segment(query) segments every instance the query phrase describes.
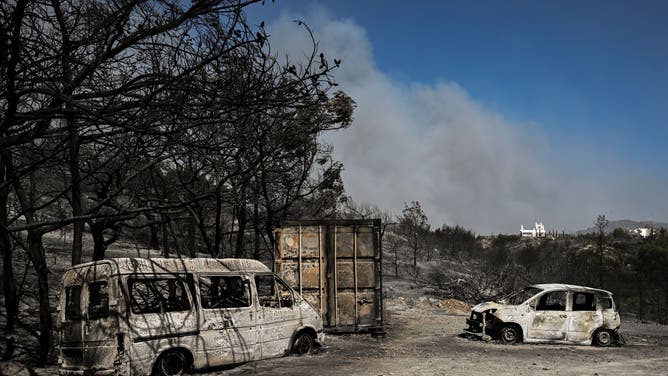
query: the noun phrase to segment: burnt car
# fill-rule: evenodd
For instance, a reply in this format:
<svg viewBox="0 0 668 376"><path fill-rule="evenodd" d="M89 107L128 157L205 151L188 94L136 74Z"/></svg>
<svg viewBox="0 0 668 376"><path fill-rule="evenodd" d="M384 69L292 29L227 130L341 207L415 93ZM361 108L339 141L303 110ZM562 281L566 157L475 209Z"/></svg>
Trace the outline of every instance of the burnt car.
<svg viewBox="0 0 668 376"><path fill-rule="evenodd" d="M582 286L563 284L537 284L525 288L497 301L481 303L473 308L470 316L467 320L467 332L490 336L506 343L525 342L531 343L540 342L609 346L619 339L620 318L610 291Z"/></svg>

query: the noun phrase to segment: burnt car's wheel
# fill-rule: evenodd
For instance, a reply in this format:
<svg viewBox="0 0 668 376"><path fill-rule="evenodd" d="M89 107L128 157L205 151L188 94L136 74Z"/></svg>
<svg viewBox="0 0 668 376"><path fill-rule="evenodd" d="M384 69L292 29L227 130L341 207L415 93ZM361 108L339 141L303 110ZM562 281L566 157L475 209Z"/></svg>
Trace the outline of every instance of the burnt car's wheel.
<svg viewBox="0 0 668 376"><path fill-rule="evenodd" d="M594 344L601 347L607 347L611 345L613 341L613 337L611 332L607 330L599 330L601 331L597 331L594 335Z"/></svg>
<svg viewBox="0 0 668 376"><path fill-rule="evenodd" d="M293 354L300 355L307 354L311 352L314 346L314 339L308 332L302 332L298 334L293 343L292 350Z"/></svg>
<svg viewBox="0 0 668 376"><path fill-rule="evenodd" d="M187 356L182 351L176 350L168 350L159 357L155 364L154 371L154 375L161 376L175 376L182 375L187 369L189 365Z"/></svg>
<svg viewBox="0 0 668 376"><path fill-rule="evenodd" d="M518 326L510 324L512 325L506 325L502 328L500 332L500 336L501 340L505 343L518 343L521 338L521 330Z"/></svg>

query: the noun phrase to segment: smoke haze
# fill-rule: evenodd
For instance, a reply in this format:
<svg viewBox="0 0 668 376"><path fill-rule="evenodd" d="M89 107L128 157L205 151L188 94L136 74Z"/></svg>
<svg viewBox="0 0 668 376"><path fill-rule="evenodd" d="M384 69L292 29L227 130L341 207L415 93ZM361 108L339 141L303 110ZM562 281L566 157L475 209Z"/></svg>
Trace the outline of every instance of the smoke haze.
<svg viewBox="0 0 668 376"><path fill-rule="evenodd" d="M597 214L605 214L612 219L665 220L668 206L660 197L668 192L666 181L651 177L651 173L626 164L621 156L601 145L560 144L556 150L538 120L521 123L509 121L497 110L493 110L478 102L456 83L444 80L430 83L407 83L398 81L380 71L375 64L371 46L363 28L350 20L332 18L320 8L306 15L284 14L267 28L273 50L296 59L304 57L311 45L306 32L294 23L294 19L304 19L313 29L321 49L329 59L342 59L342 66L334 73L341 88L357 102L354 124L348 129L328 135L326 141L334 145L335 157L345 163L344 180L347 193L356 201L370 202L395 214L400 214L404 202L419 201L433 226L458 224L481 234L518 232L521 224L531 227L534 221L543 221L548 230L569 231L590 227Z"/></svg>

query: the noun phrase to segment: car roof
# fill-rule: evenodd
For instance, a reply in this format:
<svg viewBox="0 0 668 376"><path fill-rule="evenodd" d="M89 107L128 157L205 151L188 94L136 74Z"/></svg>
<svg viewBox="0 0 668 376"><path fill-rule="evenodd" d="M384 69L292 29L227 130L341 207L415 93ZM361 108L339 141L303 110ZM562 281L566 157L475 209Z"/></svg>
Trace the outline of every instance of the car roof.
<svg viewBox="0 0 668 376"><path fill-rule="evenodd" d="M546 284L537 284L530 286L537 288L547 291L561 290L565 290L585 292L589 292L602 293L610 295L613 295L612 292L606 290L584 286L568 284L554 283L548 283Z"/></svg>
<svg viewBox="0 0 668 376"><path fill-rule="evenodd" d="M108 276L120 274L154 274L200 272L212 272L219 273L234 272L257 273L267 273L272 272L268 267L259 261L251 259L232 259L196 258L192 259L182 258L113 258L84 263L72 267L64 273L64 285L78 284L85 279L93 280L97 276Z"/></svg>

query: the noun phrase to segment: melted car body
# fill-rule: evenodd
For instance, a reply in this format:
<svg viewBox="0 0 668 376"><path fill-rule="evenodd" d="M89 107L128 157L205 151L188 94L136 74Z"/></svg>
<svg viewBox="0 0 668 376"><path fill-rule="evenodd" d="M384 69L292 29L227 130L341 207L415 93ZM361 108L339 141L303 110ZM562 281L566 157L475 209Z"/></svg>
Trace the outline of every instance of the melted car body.
<svg viewBox="0 0 668 376"><path fill-rule="evenodd" d="M290 352L305 353L310 351L314 342L324 340L322 319L316 310L259 261L242 259L146 259L118 258L76 265L64 274L58 314L61 375L147 375L176 375L189 370L244 362L281 356Z"/></svg>
<svg viewBox="0 0 668 376"><path fill-rule="evenodd" d="M608 346L617 339L620 321L611 292L604 290L582 286L563 284L538 284L523 289L497 302L485 302L474 307L467 321L468 327L466 331L473 333L492 336L508 343L519 342L541 342L579 344L588 345L593 343L602 346Z"/></svg>

